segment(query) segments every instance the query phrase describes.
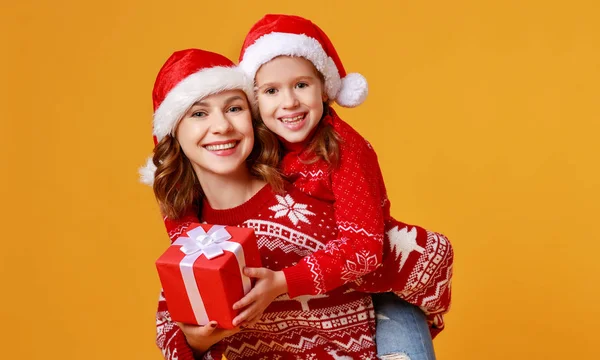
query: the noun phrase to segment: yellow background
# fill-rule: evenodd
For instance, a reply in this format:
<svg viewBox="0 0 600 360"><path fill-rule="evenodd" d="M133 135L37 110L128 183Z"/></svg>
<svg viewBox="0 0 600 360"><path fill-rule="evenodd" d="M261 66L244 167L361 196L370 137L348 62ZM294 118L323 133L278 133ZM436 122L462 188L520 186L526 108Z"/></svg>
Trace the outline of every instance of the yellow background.
<svg viewBox="0 0 600 360"><path fill-rule="evenodd" d="M151 152L151 89L158 69L174 49L204 47L236 58L246 30L266 12L294 13L311 18L328 33L349 71L362 72L370 83L370 98L360 108L340 110L342 116L372 142L378 152L396 217L445 233L452 241L456 252L453 309L447 317L447 328L434 343L441 360L594 358L600 318L598 307L599 241L597 221L600 200L598 154L600 78L600 7L596 1L369 1L361 2L304 0L295 2L110 0L100 2L4 0L0 10L0 66L2 239L0 257L2 359L161 359L154 343L154 316L159 284L153 263L168 243L151 190L137 182L137 169Z"/></svg>

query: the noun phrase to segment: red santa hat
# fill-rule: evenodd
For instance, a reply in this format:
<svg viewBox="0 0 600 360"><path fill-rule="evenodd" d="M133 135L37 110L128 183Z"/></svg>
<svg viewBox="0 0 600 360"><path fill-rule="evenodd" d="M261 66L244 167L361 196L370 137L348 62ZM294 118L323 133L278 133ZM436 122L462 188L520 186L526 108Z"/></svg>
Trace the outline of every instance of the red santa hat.
<svg viewBox="0 0 600 360"><path fill-rule="evenodd" d="M247 35L241 50L239 67L243 70L253 79L261 66L274 58L282 55L303 57L312 62L318 71L324 76L326 93L330 99L345 107L354 107L359 105L366 99L368 92L367 80L361 74L355 73L347 74L333 45L325 33L316 25L309 20L297 16L267 14L253 26Z"/></svg>
<svg viewBox="0 0 600 360"><path fill-rule="evenodd" d="M252 80L229 59L219 54L198 49L187 49L173 53L159 71L154 85L152 97L154 110L153 123L153 136L155 145L167 135L173 136L179 122L188 109L197 101L210 95L229 90L239 89L246 93L248 99L252 104L254 96ZM141 182L152 186L156 168L150 157L146 165L140 169Z"/></svg>

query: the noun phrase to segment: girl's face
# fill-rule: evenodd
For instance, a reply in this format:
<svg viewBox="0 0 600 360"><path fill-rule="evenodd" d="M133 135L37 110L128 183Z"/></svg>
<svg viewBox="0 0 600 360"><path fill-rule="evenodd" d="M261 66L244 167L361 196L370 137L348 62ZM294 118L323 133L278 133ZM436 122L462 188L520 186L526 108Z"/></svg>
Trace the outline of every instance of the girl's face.
<svg viewBox="0 0 600 360"><path fill-rule="evenodd" d="M246 96L242 90L229 90L203 98L195 103L186 113L178 125L176 135L184 153L189 159L199 179L205 174L232 175L247 172L246 160L252 150L254 143L254 137L251 113Z"/></svg>
<svg viewBox="0 0 600 360"><path fill-rule="evenodd" d="M324 90L323 83L312 63L304 58L298 57L280 56L264 64L257 72L255 78L257 89L257 98L261 118L267 127L278 136L290 143L304 142L318 124L323 114L323 102L327 100Z"/></svg>

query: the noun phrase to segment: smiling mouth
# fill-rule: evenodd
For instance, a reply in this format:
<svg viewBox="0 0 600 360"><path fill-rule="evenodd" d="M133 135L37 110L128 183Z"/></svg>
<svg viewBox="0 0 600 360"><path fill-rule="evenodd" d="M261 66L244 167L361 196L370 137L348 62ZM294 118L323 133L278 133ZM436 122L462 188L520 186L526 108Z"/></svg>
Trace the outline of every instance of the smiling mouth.
<svg viewBox="0 0 600 360"><path fill-rule="evenodd" d="M282 117L278 119L281 121L287 124L292 124L297 123L301 121L306 117L306 113L292 117Z"/></svg>
<svg viewBox="0 0 600 360"><path fill-rule="evenodd" d="M206 145L204 146L207 150L212 151L216 151L227 150L235 147L238 143L238 141L232 141L232 142L221 144L210 145Z"/></svg>

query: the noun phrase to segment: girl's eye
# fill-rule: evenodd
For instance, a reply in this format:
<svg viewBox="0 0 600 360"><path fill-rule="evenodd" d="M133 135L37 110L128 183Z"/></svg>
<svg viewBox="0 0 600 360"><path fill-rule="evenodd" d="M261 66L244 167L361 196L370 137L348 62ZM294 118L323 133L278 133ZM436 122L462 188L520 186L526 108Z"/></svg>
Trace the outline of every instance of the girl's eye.
<svg viewBox="0 0 600 360"><path fill-rule="evenodd" d="M241 106L231 106L233 107L229 108L229 112L239 112L243 110Z"/></svg>
<svg viewBox="0 0 600 360"><path fill-rule="evenodd" d="M296 87L301 89L304 88L308 87L308 84L303 82L301 82L297 84Z"/></svg>
<svg viewBox="0 0 600 360"><path fill-rule="evenodd" d="M271 95L275 94L277 90L273 88L269 88L265 90L265 94L269 94Z"/></svg>

